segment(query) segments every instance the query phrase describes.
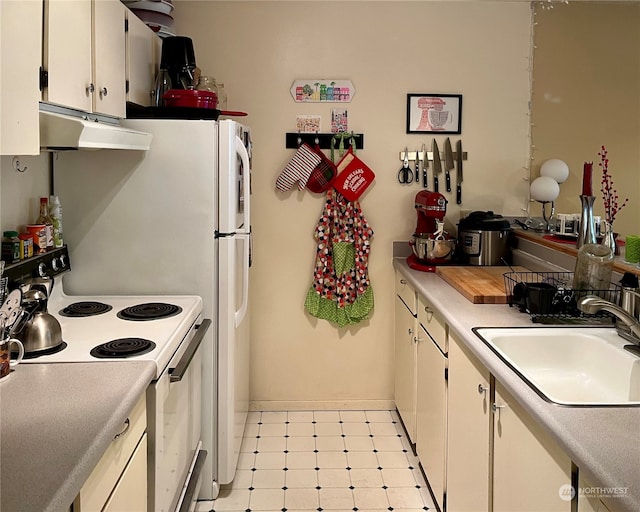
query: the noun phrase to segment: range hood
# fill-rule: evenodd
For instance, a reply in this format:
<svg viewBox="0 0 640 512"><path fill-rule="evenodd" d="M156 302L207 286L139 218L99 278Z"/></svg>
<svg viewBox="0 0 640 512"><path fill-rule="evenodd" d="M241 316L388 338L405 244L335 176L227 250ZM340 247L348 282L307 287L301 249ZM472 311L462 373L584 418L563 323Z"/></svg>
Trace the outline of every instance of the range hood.
<svg viewBox="0 0 640 512"><path fill-rule="evenodd" d="M86 150L109 149L142 150L149 150L153 135L146 133L122 127L116 120L102 119L96 116L84 114L72 115L47 110L42 103L40 109L40 147L45 150Z"/></svg>

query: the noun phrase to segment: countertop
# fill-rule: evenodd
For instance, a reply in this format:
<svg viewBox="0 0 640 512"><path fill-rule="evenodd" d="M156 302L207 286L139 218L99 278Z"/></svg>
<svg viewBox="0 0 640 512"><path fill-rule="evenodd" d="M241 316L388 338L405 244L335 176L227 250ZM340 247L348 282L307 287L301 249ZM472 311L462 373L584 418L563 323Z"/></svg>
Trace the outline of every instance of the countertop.
<svg viewBox="0 0 640 512"><path fill-rule="evenodd" d="M474 354L541 426L545 428L579 468L580 474L592 487L617 488L621 494L611 498L602 499L613 512L638 512L640 508L640 407L567 407L547 402L538 395L492 352L470 329L477 327L532 326L529 316L507 305L473 304L434 273L426 273L410 269L403 258L394 258L394 265L417 291L432 302L442 313L448 324Z"/></svg>
<svg viewBox="0 0 640 512"><path fill-rule="evenodd" d="M123 424L137 401L155 376L155 363L137 361L63 364L23 364L17 366L7 380L0 384L0 510L9 512L18 511L22 512L67 511L82 486Z"/></svg>
<svg viewBox="0 0 640 512"><path fill-rule="evenodd" d="M514 230L516 237L529 241L565 254L574 257L577 255L577 251L575 242L561 241L557 241L544 237L546 236L553 237L554 233L543 233L530 230L524 230L518 228ZM619 246L621 254L614 257L614 271L621 273L629 272L640 276L640 266L624 262L624 245Z"/></svg>

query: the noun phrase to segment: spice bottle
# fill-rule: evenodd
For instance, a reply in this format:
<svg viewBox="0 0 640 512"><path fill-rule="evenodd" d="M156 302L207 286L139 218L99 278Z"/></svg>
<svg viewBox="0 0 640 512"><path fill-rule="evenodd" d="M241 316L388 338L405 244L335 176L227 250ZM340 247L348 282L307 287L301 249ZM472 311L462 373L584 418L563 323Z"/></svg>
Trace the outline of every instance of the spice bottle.
<svg viewBox="0 0 640 512"><path fill-rule="evenodd" d="M62 216L62 206L58 196L52 195L49 199L49 212L53 227L53 239L55 248L61 248L64 244L63 239Z"/></svg>
<svg viewBox="0 0 640 512"><path fill-rule="evenodd" d="M14 231L3 231L2 246L2 260L8 263L14 263L20 261L20 240L18 237L18 232Z"/></svg>
<svg viewBox="0 0 640 512"><path fill-rule="evenodd" d="M46 242L45 249L48 250L54 248L53 231L53 222L49 214L48 201L48 197L40 197L40 210L39 215L35 223L38 224L43 224L45 227L45 232Z"/></svg>

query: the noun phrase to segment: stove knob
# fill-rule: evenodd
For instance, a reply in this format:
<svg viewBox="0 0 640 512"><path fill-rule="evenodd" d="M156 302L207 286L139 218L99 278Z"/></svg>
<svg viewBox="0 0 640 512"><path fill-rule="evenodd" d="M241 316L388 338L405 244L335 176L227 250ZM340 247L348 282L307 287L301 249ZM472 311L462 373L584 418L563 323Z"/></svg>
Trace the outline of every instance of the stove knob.
<svg viewBox="0 0 640 512"><path fill-rule="evenodd" d="M46 277L47 271L46 263L42 262L38 264L37 271L39 277Z"/></svg>
<svg viewBox="0 0 640 512"><path fill-rule="evenodd" d="M59 266L58 259L54 257L51 261L51 266L53 271L56 272L59 270Z"/></svg>
<svg viewBox="0 0 640 512"><path fill-rule="evenodd" d="M61 268L65 268L67 265L66 261L66 257L63 253L59 258L60 266Z"/></svg>

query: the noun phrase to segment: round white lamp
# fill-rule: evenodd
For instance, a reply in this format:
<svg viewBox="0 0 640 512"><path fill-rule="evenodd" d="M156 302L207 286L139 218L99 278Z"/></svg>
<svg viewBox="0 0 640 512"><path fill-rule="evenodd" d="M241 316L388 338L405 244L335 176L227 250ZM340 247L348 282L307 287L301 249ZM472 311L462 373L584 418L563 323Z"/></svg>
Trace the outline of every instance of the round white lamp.
<svg viewBox="0 0 640 512"><path fill-rule="evenodd" d="M553 177L547 176L540 176L533 181L530 186L530 198L541 203L542 203L542 215L545 222L544 230L548 232L551 231L551 227L550 222L555 213L555 209L554 200L558 197L560 190L559 184ZM551 202L551 212L549 217L547 219L546 210L546 204Z"/></svg>
<svg viewBox="0 0 640 512"><path fill-rule="evenodd" d="M559 159L551 159L544 162L541 167L540 171L540 175L544 177L548 177L552 178L559 184L565 182L569 175L569 168L567 164L563 161Z"/></svg>

